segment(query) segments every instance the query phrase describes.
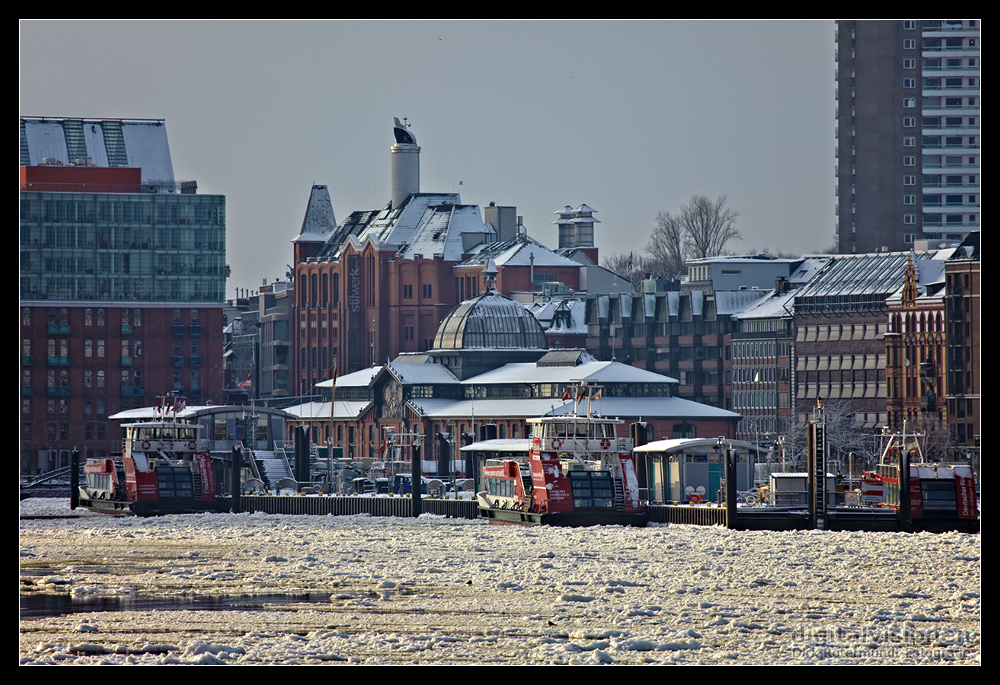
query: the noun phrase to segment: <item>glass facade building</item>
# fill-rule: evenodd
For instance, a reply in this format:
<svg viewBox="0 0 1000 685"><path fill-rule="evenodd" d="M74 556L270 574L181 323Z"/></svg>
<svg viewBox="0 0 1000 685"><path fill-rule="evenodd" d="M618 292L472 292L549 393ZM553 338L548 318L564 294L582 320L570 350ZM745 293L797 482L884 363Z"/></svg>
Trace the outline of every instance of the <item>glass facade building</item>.
<svg viewBox="0 0 1000 685"><path fill-rule="evenodd" d="M98 301L223 302L225 293L225 196L143 193L114 194L22 192L20 198L20 283L22 300Z"/></svg>

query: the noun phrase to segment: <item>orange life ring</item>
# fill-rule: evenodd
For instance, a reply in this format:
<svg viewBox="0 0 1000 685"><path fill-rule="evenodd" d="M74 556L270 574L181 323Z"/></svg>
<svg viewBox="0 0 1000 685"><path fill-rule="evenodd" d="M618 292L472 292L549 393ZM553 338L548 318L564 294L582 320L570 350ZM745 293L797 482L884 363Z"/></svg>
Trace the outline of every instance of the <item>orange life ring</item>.
<svg viewBox="0 0 1000 685"><path fill-rule="evenodd" d="M601 445L602 449L607 449L611 446L611 441L607 438L603 438L601 441Z"/></svg>
<svg viewBox="0 0 1000 685"><path fill-rule="evenodd" d="M188 449L193 451L196 447L196 444L194 440L190 440L187 445Z"/></svg>
<svg viewBox="0 0 1000 685"><path fill-rule="evenodd" d="M552 447L556 449L560 448L563 444L563 440L559 438L556 438L552 440Z"/></svg>
<svg viewBox="0 0 1000 685"><path fill-rule="evenodd" d="M144 451L149 450L150 446L150 441L148 440L144 440L141 445Z"/></svg>

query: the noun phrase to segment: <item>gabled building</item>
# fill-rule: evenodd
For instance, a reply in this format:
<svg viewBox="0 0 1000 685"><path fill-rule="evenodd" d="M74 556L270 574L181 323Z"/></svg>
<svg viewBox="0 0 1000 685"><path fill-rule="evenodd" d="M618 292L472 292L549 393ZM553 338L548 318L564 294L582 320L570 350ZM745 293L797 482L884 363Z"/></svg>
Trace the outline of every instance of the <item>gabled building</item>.
<svg viewBox="0 0 1000 685"><path fill-rule="evenodd" d="M391 148L393 192L390 202L380 210L354 212L337 225L326 186L313 186L302 228L294 242L295 302L293 306L294 394L308 394L316 383L337 373L341 375L382 363L402 353L431 350L440 321L457 304L484 292L483 268L492 258L498 269L497 281L500 292L533 288L538 277L557 279L571 288L578 288L580 264L555 254L521 234L514 207L465 205L457 193L427 193L420 190L419 163L420 148L411 129L397 120L394 129L395 143Z"/></svg>
<svg viewBox="0 0 1000 685"><path fill-rule="evenodd" d="M944 273L945 261L941 259L915 261L911 259L906 264L902 287L887 299L889 322L889 329L885 336L888 428L892 431L903 431L904 425L911 430L927 430L944 426L947 420L945 397L945 382L946 336L944 306Z"/></svg>

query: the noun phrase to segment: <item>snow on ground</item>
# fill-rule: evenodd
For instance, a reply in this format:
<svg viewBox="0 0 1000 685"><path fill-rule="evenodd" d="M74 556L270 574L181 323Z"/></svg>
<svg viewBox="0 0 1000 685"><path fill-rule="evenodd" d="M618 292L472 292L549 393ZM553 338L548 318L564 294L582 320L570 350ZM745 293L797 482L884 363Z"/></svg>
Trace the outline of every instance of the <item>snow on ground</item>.
<svg viewBox="0 0 1000 685"><path fill-rule="evenodd" d="M79 612L46 618L20 618L21 664L868 664L979 664L981 659L981 540L979 535L824 532L741 532L698 526L563 529L502 526L425 515L418 519L359 517L204 514L141 519L99 517L20 520L20 595L137 601L145 596L174 601L177 608ZM296 595L300 601L221 611L193 610L191 601L204 595ZM22 502L22 515L38 511L39 501ZM53 501L67 514L67 499Z"/></svg>

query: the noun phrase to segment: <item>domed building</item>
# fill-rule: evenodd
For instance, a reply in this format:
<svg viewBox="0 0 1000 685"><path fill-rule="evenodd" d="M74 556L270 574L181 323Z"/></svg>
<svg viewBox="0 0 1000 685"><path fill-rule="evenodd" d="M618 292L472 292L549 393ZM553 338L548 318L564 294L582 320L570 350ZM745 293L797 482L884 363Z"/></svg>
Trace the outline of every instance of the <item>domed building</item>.
<svg viewBox="0 0 1000 685"><path fill-rule="evenodd" d="M522 305L490 288L480 295L459 304L442 320L434 339L433 349L424 354L448 369L461 381L507 363L535 361L547 352L545 331L534 316Z"/></svg>
<svg viewBox="0 0 1000 685"><path fill-rule="evenodd" d="M563 414L578 410L583 386L600 391L591 408L595 413L640 422L649 427L649 438L734 435L739 414L672 396L678 380L617 362L599 361L583 349L547 349L544 329L526 307L488 287L486 291L455 306L439 325L432 350L403 353L383 366L376 366L317 384L326 393L332 386L334 401L311 403L288 409L313 428L312 439L321 445L328 440L348 457L378 459L386 432L420 434L425 447L424 460L446 462L459 445L489 437L526 438L528 420L548 413Z"/></svg>

